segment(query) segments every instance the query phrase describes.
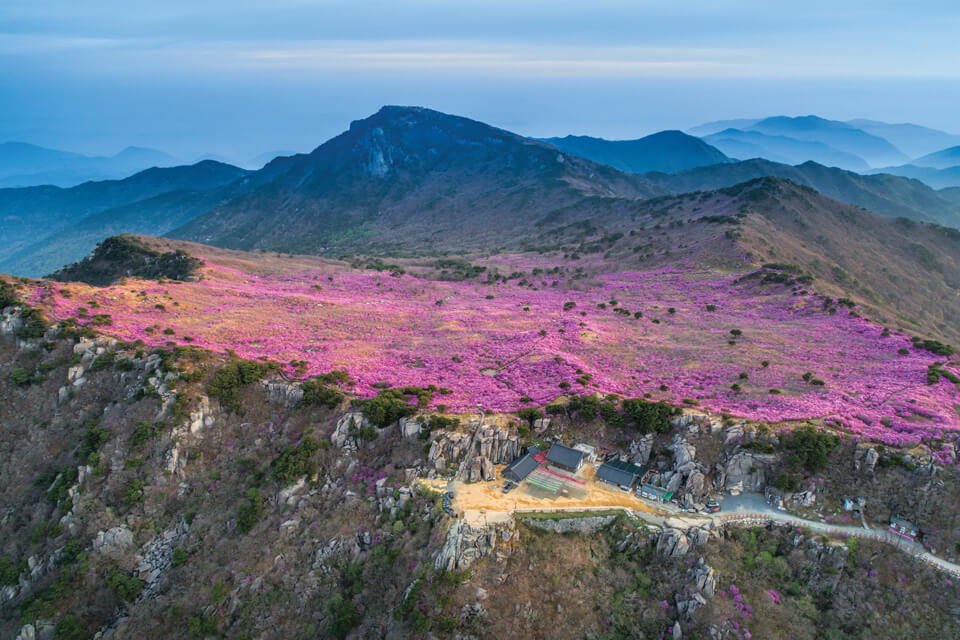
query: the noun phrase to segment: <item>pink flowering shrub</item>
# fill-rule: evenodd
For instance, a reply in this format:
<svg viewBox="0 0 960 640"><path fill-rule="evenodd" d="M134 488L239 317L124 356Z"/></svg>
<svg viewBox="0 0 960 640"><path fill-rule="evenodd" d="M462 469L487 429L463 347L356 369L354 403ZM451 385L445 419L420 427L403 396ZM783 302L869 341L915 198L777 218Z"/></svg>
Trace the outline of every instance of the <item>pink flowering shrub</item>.
<svg viewBox="0 0 960 640"><path fill-rule="evenodd" d="M30 299L58 319L74 318L87 325L94 315L110 320L96 329L126 341L143 340L147 345L186 344L281 362L289 375L311 376L336 369L347 371L359 396L372 397L378 385L448 388L432 400L456 411L483 409L505 411L548 403L564 393L608 393L680 403L687 398L706 410L772 422L822 417L854 435L893 444L909 444L959 429L956 386L945 378L928 386L927 366L945 359L913 347L909 337L895 331L884 336L883 328L843 309L830 315L816 295L792 295L787 288L736 283L738 276L679 265L648 271L619 271L581 280L564 275L532 277L532 286L471 280L451 282L330 266L313 272L247 273L207 259L199 282L176 284L133 280L106 288L54 283L37 287ZM496 256L501 271L551 267L547 260L528 256ZM808 371L824 385L809 384Z"/></svg>

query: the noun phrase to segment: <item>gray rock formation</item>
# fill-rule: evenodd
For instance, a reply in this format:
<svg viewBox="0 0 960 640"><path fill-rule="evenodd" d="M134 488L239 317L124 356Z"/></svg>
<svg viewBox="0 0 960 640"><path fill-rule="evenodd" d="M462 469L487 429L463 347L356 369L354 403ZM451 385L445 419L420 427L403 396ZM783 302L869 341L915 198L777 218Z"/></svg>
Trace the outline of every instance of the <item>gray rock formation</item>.
<svg viewBox="0 0 960 640"><path fill-rule="evenodd" d="M608 525L616 519L616 515L607 515L603 516L578 517L574 518L561 518L557 520L551 520L536 518L521 518L524 523L533 527L557 533L562 533L575 532L583 534L597 531Z"/></svg>
<svg viewBox="0 0 960 640"><path fill-rule="evenodd" d="M134 536L131 530L123 526L118 526L105 531L99 531L92 545L94 552L101 553L115 560L120 559L134 543Z"/></svg>
<svg viewBox="0 0 960 640"><path fill-rule="evenodd" d="M494 479L494 465L508 464L518 456L520 449L518 436L500 427L480 424L471 424L472 431L469 435L459 432L445 432L432 443L428 456L428 461L439 472L443 472L449 462L463 459L456 475L467 482L489 481Z"/></svg>
<svg viewBox="0 0 960 640"><path fill-rule="evenodd" d="M654 434L646 434L640 439L631 441L630 446L630 452L634 463L642 465L647 465L653 448L654 438Z"/></svg>
<svg viewBox="0 0 960 640"><path fill-rule="evenodd" d="M34 625L30 624L26 624L21 628L19 633L14 640L36 640L37 637L36 632Z"/></svg>
<svg viewBox="0 0 960 640"><path fill-rule="evenodd" d="M701 556L697 563L687 571L687 582L682 593L677 594L677 608L678 612L684 620L690 620L695 612L701 607L706 605L707 601L714 597L717 584L717 577L713 568L707 565Z"/></svg>
<svg viewBox="0 0 960 640"><path fill-rule="evenodd" d="M705 476L699 469L695 469L690 472L684 485L684 490L685 494L695 500L700 500L703 496L705 492Z"/></svg>
<svg viewBox="0 0 960 640"><path fill-rule="evenodd" d="M460 571L468 568L477 560L493 553L497 543L498 534L508 541L513 533L513 523L509 523L475 528L464 521L456 521L449 529L443 546L438 553L434 561L434 568Z"/></svg>
<svg viewBox="0 0 960 640"><path fill-rule="evenodd" d="M539 418L534 421L533 429L536 434L541 434L547 430L551 425L551 418Z"/></svg>
<svg viewBox="0 0 960 640"><path fill-rule="evenodd" d="M271 402L289 407L294 407L303 399L304 393L301 384L290 382L280 379L262 382L263 386Z"/></svg>
<svg viewBox="0 0 960 640"><path fill-rule="evenodd" d="M858 443L854 453L854 471L863 471L872 474L879 458L879 455L875 447L870 447L866 446L862 443Z"/></svg>
<svg viewBox="0 0 960 640"><path fill-rule="evenodd" d="M666 557L674 557L686 554L690 548L690 542L686 535L682 530L673 528L667 528L658 536L655 549L657 554Z"/></svg>
<svg viewBox="0 0 960 640"><path fill-rule="evenodd" d="M422 427L420 422L414 418L400 418L399 425L400 436L405 439L411 440L415 439L420 435Z"/></svg>
<svg viewBox="0 0 960 640"><path fill-rule="evenodd" d="M156 589L159 578L173 566L173 548L187 535L188 527L185 521L181 519L176 525L156 536L142 546L135 559L138 566L137 570L140 578L144 580L146 584L142 597L150 596Z"/></svg>
<svg viewBox="0 0 960 640"><path fill-rule="evenodd" d="M370 426L369 421L359 412L347 412L339 419L331 436L331 442L336 448L357 451L358 445L355 434L359 429Z"/></svg>
<svg viewBox="0 0 960 640"><path fill-rule="evenodd" d="M767 477L766 471L777 459L775 455L764 455L741 451L732 456L723 469L722 474L722 484L723 488L730 491L734 496L742 492L759 492L766 483Z"/></svg>
<svg viewBox="0 0 960 640"><path fill-rule="evenodd" d="M673 451L674 459L673 470L684 472L692 468L696 463L696 448L691 444L681 437L677 436L672 444L669 448Z"/></svg>

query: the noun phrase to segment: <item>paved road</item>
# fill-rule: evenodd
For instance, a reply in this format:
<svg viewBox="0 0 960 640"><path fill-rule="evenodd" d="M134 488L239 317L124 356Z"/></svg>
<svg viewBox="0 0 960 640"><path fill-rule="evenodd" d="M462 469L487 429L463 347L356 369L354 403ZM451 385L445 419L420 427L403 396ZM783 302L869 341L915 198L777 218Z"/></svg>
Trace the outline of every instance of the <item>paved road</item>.
<svg viewBox="0 0 960 640"><path fill-rule="evenodd" d="M775 508L766 502L761 494L742 494L738 496L726 496L720 500L721 511L710 516L716 521L727 522L736 519L746 519L771 520L801 527L808 527L812 530L824 534L846 536L852 536L885 542L941 571L960 578L960 565L937 557L930 553L920 544L906 538L902 538L887 528L868 528L833 524L806 519Z"/></svg>

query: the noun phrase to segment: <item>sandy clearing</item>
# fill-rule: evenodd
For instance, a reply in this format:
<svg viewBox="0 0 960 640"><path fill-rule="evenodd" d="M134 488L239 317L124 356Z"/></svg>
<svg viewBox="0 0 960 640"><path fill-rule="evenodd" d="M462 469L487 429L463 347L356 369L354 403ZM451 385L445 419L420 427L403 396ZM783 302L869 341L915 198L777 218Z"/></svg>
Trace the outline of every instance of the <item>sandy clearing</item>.
<svg viewBox="0 0 960 640"><path fill-rule="evenodd" d="M541 498L527 493L522 485L505 495L502 491L504 480L501 475L504 466L497 466L495 481L468 484L458 480L450 482L443 480L420 480L423 485L437 491L446 491L448 487L456 494L455 505L463 512L465 520L472 524L480 524L506 521L514 512L533 511L585 511L611 509L625 509L631 512L643 512L661 518L675 514L657 508L647 501L595 480L596 469L591 465L585 465L576 477L587 482L585 497L569 497Z"/></svg>

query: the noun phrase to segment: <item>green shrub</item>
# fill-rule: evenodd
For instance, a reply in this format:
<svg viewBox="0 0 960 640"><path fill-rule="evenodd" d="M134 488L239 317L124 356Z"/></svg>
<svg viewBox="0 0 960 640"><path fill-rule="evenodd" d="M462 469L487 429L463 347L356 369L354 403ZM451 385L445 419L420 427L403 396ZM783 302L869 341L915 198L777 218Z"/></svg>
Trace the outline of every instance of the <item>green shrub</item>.
<svg viewBox="0 0 960 640"><path fill-rule="evenodd" d="M96 357L91 364L89 369L91 372L95 372L103 370L113 366L115 363L115 355L113 351L108 351Z"/></svg>
<svg viewBox="0 0 960 640"><path fill-rule="evenodd" d="M254 488L249 488L246 494L246 501L237 508L237 529L240 533L244 534L250 531L256 524L264 514L264 500L258 489Z"/></svg>
<svg viewBox="0 0 960 640"><path fill-rule="evenodd" d="M520 419L524 420L532 427L535 421L543 417L542 409L536 408L523 408L517 411L517 414Z"/></svg>
<svg viewBox="0 0 960 640"><path fill-rule="evenodd" d="M4 280L0 280L0 311L7 307L19 304L19 299L17 298L15 289L12 284L9 283Z"/></svg>
<svg viewBox="0 0 960 640"><path fill-rule="evenodd" d="M303 476L313 473L315 466L312 456L320 449L320 443L306 436L300 444L286 446L271 463L271 478L285 486L291 484Z"/></svg>
<svg viewBox="0 0 960 640"><path fill-rule="evenodd" d="M136 478L128 484L123 496L122 502L125 507L129 508L141 502L144 496L144 481L138 478Z"/></svg>
<svg viewBox="0 0 960 640"><path fill-rule="evenodd" d="M776 451L776 447L772 443L761 440L752 440L741 444L742 448L760 453L773 453Z"/></svg>
<svg viewBox="0 0 960 640"><path fill-rule="evenodd" d="M27 308L20 313L20 317L23 322L22 326L17 330L17 337L24 339L34 339L43 337L47 330L47 326L41 314L37 309Z"/></svg>
<svg viewBox="0 0 960 640"><path fill-rule="evenodd" d="M211 614L201 616L193 616L188 619L188 629L192 638L197 640L217 635L217 618Z"/></svg>
<svg viewBox="0 0 960 640"><path fill-rule="evenodd" d="M366 419L375 427L384 428L404 417L414 415L418 408L427 406L432 398L432 391L418 387L404 387L382 390L373 398L362 400L357 403ZM416 406L409 404L415 396L417 400Z"/></svg>
<svg viewBox="0 0 960 640"><path fill-rule="evenodd" d="M20 367L19 367L12 370L8 378L17 386L28 386L42 380L39 376L35 376L30 370Z"/></svg>
<svg viewBox="0 0 960 640"><path fill-rule="evenodd" d="M108 572L105 579L105 586L114 593L121 602L131 602L138 598L145 584L141 579L129 576L115 568L111 568Z"/></svg>
<svg viewBox="0 0 960 640"><path fill-rule="evenodd" d="M914 338L913 341L915 347L928 351L937 355L946 356L952 355L955 351L951 345L942 343L935 340Z"/></svg>
<svg viewBox="0 0 960 640"><path fill-rule="evenodd" d="M229 410L239 414L242 409L237 398L238 390L245 385L258 381L268 374L279 370L279 365L274 362L260 362L245 360L236 360L223 366L217 370L207 387L208 395L219 398L222 405Z"/></svg>
<svg viewBox="0 0 960 640"><path fill-rule="evenodd" d="M172 555L172 567L176 568L185 564L188 559L188 553L182 548L178 547L173 550ZM239 529L239 522L238 527Z"/></svg>
<svg viewBox="0 0 960 640"><path fill-rule="evenodd" d="M808 471L815 471L827 462L830 452L840 443L840 438L831 434L819 431L811 426L805 426L794 431L787 439L786 444L799 459Z"/></svg>
<svg viewBox="0 0 960 640"><path fill-rule="evenodd" d="M104 428L96 426L91 426L84 431L80 446L74 457L82 464L87 464L91 456L98 451L102 445L108 438L109 434Z"/></svg>
<svg viewBox="0 0 960 640"><path fill-rule="evenodd" d="M158 427L147 421L138 421L131 436L130 445L133 448L138 448L143 444L157 435L161 431Z"/></svg>
<svg viewBox="0 0 960 640"><path fill-rule="evenodd" d="M305 406L318 406L333 409L339 406L344 398L344 394L337 389L327 385L331 384L322 376L318 376L306 381L301 385L304 393L301 404Z"/></svg>
<svg viewBox="0 0 960 640"><path fill-rule="evenodd" d="M53 635L54 640L87 640L92 637L92 634L87 628L85 624L78 618L74 616L66 616L58 620L54 628Z"/></svg>
<svg viewBox="0 0 960 640"><path fill-rule="evenodd" d="M680 409L669 405L663 402L653 402L640 398L633 398L623 400L623 410L626 416L635 426L638 431L644 434L654 432L666 433L671 429L670 418L681 413Z"/></svg>
<svg viewBox="0 0 960 640"><path fill-rule="evenodd" d="M19 583L19 578L21 571L19 566L7 558L0 556L0 585L7 586L17 586Z"/></svg>

